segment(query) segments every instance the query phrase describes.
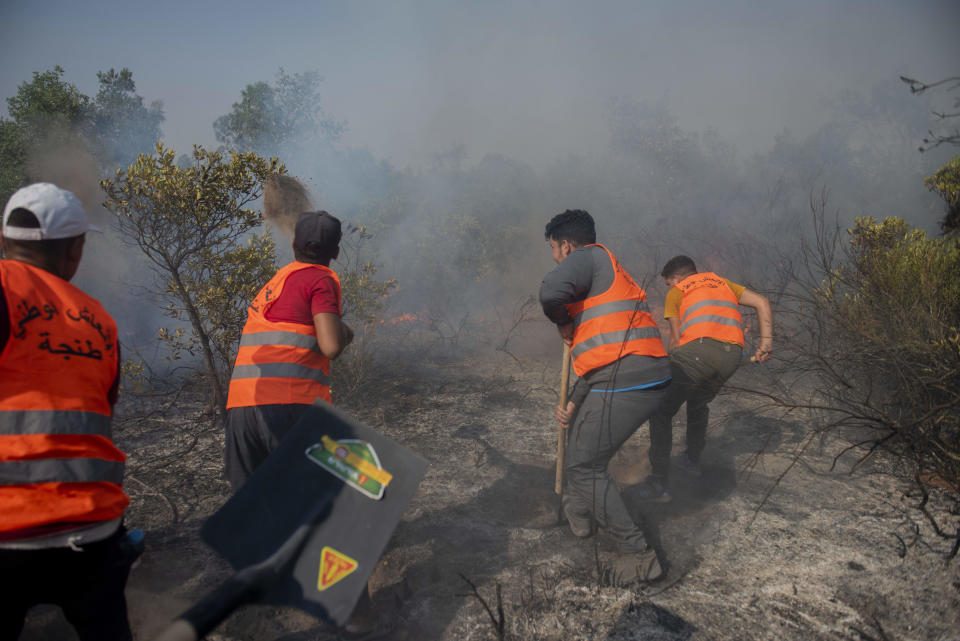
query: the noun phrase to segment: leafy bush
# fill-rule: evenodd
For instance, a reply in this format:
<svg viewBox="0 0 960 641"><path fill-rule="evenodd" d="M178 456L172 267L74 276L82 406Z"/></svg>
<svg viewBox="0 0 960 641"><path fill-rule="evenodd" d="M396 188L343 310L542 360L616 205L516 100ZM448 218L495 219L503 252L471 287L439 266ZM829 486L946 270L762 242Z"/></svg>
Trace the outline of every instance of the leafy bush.
<svg viewBox="0 0 960 641"><path fill-rule="evenodd" d="M946 234L960 231L960 156L955 156L933 174L924 179L924 184L931 190L941 196L945 202L947 211L945 217L940 223L942 231Z"/></svg>
<svg viewBox="0 0 960 641"><path fill-rule="evenodd" d="M807 330L794 333L789 368L810 376L819 391L819 409L826 409L836 417L831 426L854 425L873 428L875 436L859 445L871 444L871 451L881 444L894 449L905 460L912 462L919 481L948 487L960 495L960 278L960 240L948 238L932 238L895 216L878 220L858 217L853 228L846 231L850 243L844 246L840 229L825 234L819 217L817 243L806 247L807 273L794 282L793 323Z"/></svg>
<svg viewBox="0 0 960 641"><path fill-rule="evenodd" d="M262 195L262 184L269 175L285 173L285 167L274 158L269 161L253 153L231 154L228 162L221 154L194 147L192 162L183 167L176 164L174 152L158 142L155 155L141 154L127 170L118 170L113 178L100 181L107 198L103 206L117 215L117 225L123 239L141 249L156 277L150 291L162 300L168 317L188 323L190 330L160 328L160 338L167 342L175 357L181 350L202 357L216 407L222 415L225 411L227 381L244 321L246 307L275 269L273 240L265 233L257 233L263 224L261 212L248 207Z"/></svg>

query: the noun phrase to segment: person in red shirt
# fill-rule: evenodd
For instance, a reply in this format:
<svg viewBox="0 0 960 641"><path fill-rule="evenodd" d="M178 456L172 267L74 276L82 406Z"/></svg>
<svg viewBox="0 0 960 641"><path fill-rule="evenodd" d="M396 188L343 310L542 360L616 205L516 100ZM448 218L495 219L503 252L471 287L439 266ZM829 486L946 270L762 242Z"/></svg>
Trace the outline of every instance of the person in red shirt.
<svg viewBox="0 0 960 641"><path fill-rule="evenodd" d="M227 477L235 491L253 474L317 397L331 403L330 380L330 362L338 357L353 339L353 331L342 319L340 280L328 264L338 256L341 237L341 222L325 211L301 213L295 228L293 246L295 261L285 266L262 288L249 307L228 394L225 459Z"/></svg>
<svg viewBox="0 0 960 641"><path fill-rule="evenodd" d="M340 280L328 264L339 256L339 244L342 235L340 220L324 211L302 213L295 226L293 245L295 261L281 268L251 302L228 392L225 454L226 474L236 492L263 462L316 399L332 402L329 377L331 364L353 340L354 332L342 319ZM365 633L374 629L378 622L367 587L343 629L347 633Z"/></svg>

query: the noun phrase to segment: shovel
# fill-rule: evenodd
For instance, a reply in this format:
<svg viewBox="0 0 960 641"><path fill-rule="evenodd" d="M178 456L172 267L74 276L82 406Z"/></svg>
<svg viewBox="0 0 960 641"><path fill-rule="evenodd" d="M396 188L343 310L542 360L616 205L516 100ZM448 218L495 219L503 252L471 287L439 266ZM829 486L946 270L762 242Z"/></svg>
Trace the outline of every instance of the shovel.
<svg viewBox="0 0 960 641"><path fill-rule="evenodd" d="M390 537L426 471L426 461L403 446L379 434L325 402L316 401L252 477L201 528L202 539L229 562L237 572L174 621L156 641L193 641L203 637L244 603L261 603L297 607L332 625L340 626L348 619Z"/></svg>
<svg viewBox="0 0 960 641"><path fill-rule="evenodd" d="M558 428L557 458L555 478L555 486L554 490L557 495L562 495L564 475L565 456L566 444L566 430L561 424ZM562 362L561 384L560 395L560 408L566 409L569 381L569 375L571 355L570 352L570 346L564 343Z"/></svg>

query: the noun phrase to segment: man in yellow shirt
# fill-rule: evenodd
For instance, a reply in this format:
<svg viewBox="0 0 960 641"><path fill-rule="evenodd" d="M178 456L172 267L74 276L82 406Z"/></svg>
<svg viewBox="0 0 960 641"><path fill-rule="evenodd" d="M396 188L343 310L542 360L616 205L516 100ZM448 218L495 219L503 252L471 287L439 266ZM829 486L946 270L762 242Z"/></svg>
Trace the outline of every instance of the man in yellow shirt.
<svg viewBox="0 0 960 641"><path fill-rule="evenodd" d="M662 502L672 500L668 490L669 468L672 445L672 419L683 403L687 404L686 452L677 460L677 467L694 476L701 476L700 456L704 446L709 414L708 404L737 369L742 359L744 341L738 305L746 305L756 309L760 327L760 343L753 357L756 362L767 362L772 352L772 314L769 301L761 295L710 272L698 272L693 259L681 255L668 260L661 274L670 289L666 298L664 315L670 325L671 333L668 346L673 381L662 404L650 419L651 446L649 453L652 469L645 488L645 495L648 500Z"/></svg>

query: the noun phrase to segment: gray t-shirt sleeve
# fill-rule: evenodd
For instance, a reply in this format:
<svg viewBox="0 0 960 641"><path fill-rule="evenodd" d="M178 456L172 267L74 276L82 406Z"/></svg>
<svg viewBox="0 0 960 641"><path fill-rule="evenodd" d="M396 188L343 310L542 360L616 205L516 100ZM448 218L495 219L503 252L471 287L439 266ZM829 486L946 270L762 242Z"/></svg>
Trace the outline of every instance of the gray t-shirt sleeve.
<svg viewBox="0 0 960 641"><path fill-rule="evenodd" d="M580 248L569 255L543 278L539 294L539 299L545 315L556 324L566 324L572 320L566 309L565 305L585 299L590 292L594 276L594 262L588 248Z"/></svg>
<svg viewBox="0 0 960 641"><path fill-rule="evenodd" d="M577 408L581 407L590 389L590 385L582 378L578 378L568 395L568 402L573 402Z"/></svg>

